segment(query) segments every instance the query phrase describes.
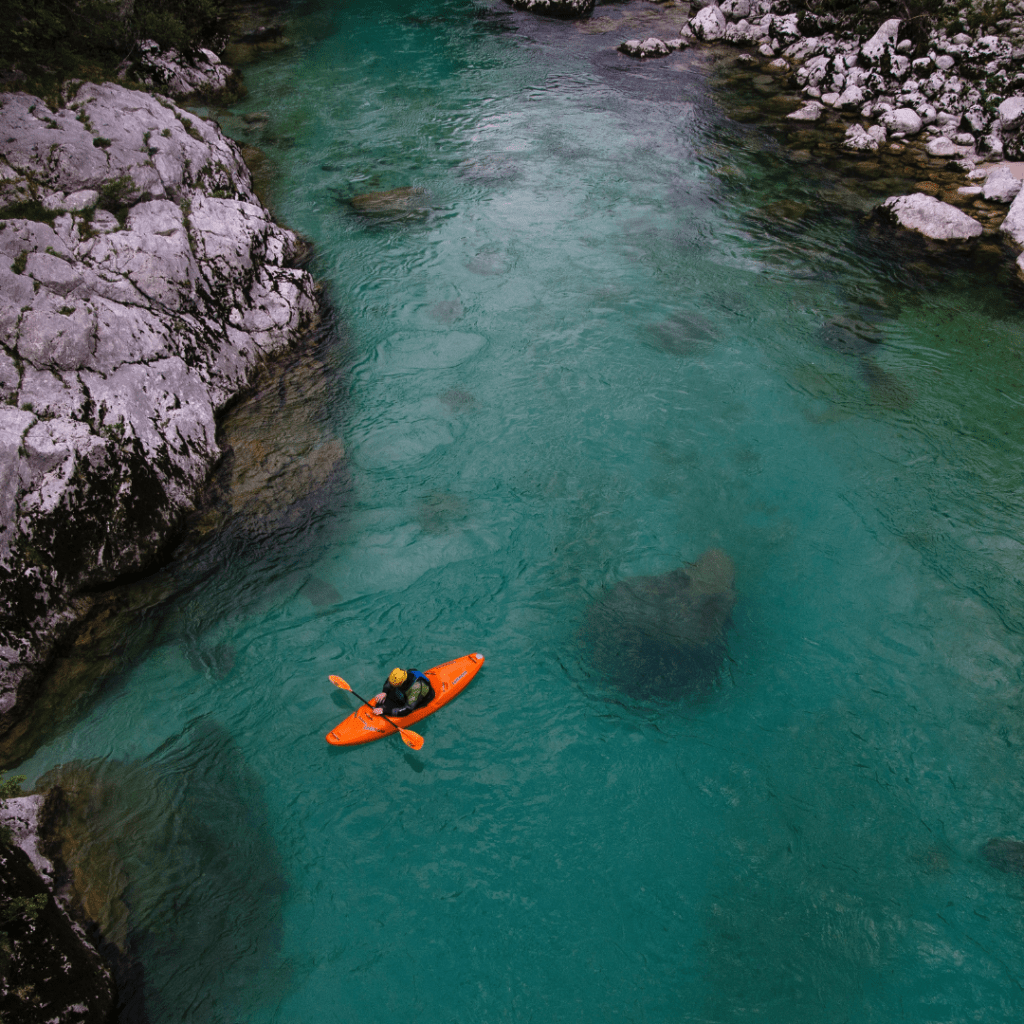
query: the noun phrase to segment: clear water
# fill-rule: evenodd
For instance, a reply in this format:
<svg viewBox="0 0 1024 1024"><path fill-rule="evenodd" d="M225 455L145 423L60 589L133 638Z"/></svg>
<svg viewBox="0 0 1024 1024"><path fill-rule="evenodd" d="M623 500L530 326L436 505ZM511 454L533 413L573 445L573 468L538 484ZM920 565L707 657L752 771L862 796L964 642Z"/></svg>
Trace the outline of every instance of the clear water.
<svg viewBox="0 0 1024 1024"><path fill-rule="evenodd" d="M350 457L351 491L257 544L215 540L145 656L81 721L22 767L31 777L70 759L145 760L166 784L231 759L197 803L213 837L239 856L280 865L284 895L213 862L226 881L150 869L134 882L150 1021L167 1022L826 1021L1018 1021L1024 1004L1024 878L995 871L979 853L991 836L1024 836L1022 662L1021 305L989 271L906 261L860 219L870 200L811 165L791 163L767 130L730 123L696 54L639 66L615 55L612 38L459 0L356 1L291 9L293 48L248 68L249 99L234 113L271 112L261 143L281 168L273 199L282 218L312 239L344 328L335 355L338 385L321 411ZM617 579L671 570L715 545L736 561L738 597L720 689L707 701L637 702L588 662L579 634L588 604ZM338 672L368 696L393 665L429 666L474 649L488 656L482 675L453 706L419 726L427 745L416 757L396 741L336 751L322 737L351 707L326 677ZM424 189L422 216L369 221L336 198L410 185ZM823 343L837 319L882 343L854 352ZM217 926L183 933L161 919L210 913ZM780 221L781 200L808 204L806 216ZM239 796L261 809L240 825ZM254 904L276 899L272 928Z"/></svg>

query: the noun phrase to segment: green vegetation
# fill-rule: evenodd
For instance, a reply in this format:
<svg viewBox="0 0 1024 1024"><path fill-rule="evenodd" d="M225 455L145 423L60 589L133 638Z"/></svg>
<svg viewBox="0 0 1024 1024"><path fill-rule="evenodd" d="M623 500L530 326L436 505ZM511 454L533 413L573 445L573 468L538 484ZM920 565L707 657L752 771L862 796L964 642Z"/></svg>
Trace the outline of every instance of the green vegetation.
<svg viewBox="0 0 1024 1024"><path fill-rule="evenodd" d="M5 5L5 25L0 37L0 89L27 89L53 98L63 82L71 77L97 81L113 78L120 63L131 58L138 39L153 39L162 46L186 50L205 44L224 33L227 13L225 0L9 0Z"/></svg>

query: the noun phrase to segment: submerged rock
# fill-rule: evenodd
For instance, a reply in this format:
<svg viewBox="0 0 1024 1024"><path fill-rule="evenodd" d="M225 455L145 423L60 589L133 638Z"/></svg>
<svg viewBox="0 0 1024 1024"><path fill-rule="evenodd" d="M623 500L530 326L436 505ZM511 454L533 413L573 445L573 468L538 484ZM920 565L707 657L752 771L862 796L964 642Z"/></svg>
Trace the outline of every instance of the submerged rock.
<svg viewBox="0 0 1024 1024"><path fill-rule="evenodd" d="M714 326L707 318L696 312L679 312L661 322L648 326L645 343L651 347L671 355L691 356L707 350L718 339Z"/></svg>
<svg viewBox="0 0 1024 1024"><path fill-rule="evenodd" d="M224 1020L251 1019L246 1010L264 998L274 998L286 976L280 953L282 897L286 889L282 860L274 844L260 780L248 766L232 737L220 726L201 720L142 760L128 762L104 761L62 766L39 781L48 788L43 828L47 851L67 870L67 896L119 951L124 964L146 963L145 974L127 972L137 989L123 993L141 1020L148 1004L156 1019L184 1019L197 998L209 998L210 965L216 965L218 999L224 1000Z"/></svg>
<svg viewBox="0 0 1024 1024"><path fill-rule="evenodd" d="M966 241L979 237L983 232L982 225L961 210L932 196L916 193L906 196L889 198L882 205L880 212L886 217L903 228L916 232L930 239L942 241Z"/></svg>
<svg viewBox="0 0 1024 1024"><path fill-rule="evenodd" d="M661 575L638 577L615 584L590 610L583 633L594 668L628 692L640 696L674 697L706 693L713 688L726 653L725 634L736 598L733 561L720 549L709 549L695 562Z"/></svg>
<svg viewBox="0 0 1024 1024"><path fill-rule="evenodd" d="M389 190L366 193L355 196L347 200L349 206L356 212L365 216L384 217L407 216L421 216L426 214L427 206L424 200L426 193L424 189L416 187L402 187Z"/></svg>
<svg viewBox="0 0 1024 1024"><path fill-rule="evenodd" d="M982 848L982 854L989 864L1001 871L1009 873L1024 873L1024 841L1002 838L992 838Z"/></svg>

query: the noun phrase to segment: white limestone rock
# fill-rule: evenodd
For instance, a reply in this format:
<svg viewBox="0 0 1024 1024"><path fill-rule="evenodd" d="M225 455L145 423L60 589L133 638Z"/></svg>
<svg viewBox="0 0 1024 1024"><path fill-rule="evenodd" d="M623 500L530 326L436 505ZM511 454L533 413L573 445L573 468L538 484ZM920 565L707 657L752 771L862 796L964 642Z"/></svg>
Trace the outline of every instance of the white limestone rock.
<svg viewBox="0 0 1024 1024"><path fill-rule="evenodd" d="M595 5L595 0L509 0L513 7L536 14L565 19L573 19L589 17Z"/></svg>
<svg viewBox="0 0 1024 1024"><path fill-rule="evenodd" d="M967 241L979 237L983 232L982 225L959 209L932 196L916 193L911 195L888 198L882 205L879 212L902 227L937 241Z"/></svg>
<svg viewBox="0 0 1024 1024"><path fill-rule="evenodd" d="M619 49L622 53L642 59L665 56L672 52L670 48L662 39L655 37L650 37L644 40L628 40L619 45Z"/></svg>
<svg viewBox="0 0 1024 1024"><path fill-rule="evenodd" d="M737 21L748 18L751 13L751 5L750 0L726 0L719 6L724 16L732 20Z"/></svg>
<svg viewBox="0 0 1024 1024"><path fill-rule="evenodd" d="M886 141L886 129L879 125L872 125L866 130L862 125L854 123L847 131L843 143L844 148L856 151L877 151L880 145Z"/></svg>
<svg viewBox="0 0 1024 1024"><path fill-rule="evenodd" d="M957 146L952 140L940 135L928 142L925 147L928 154L934 157L949 157L956 156L959 151Z"/></svg>
<svg viewBox="0 0 1024 1024"><path fill-rule="evenodd" d="M813 122L819 120L822 115L824 107L821 103L812 100L806 103L799 109L787 115L787 118L791 120Z"/></svg>
<svg viewBox="0 0 1024 1024"><path fill-rule="evenodd" d="M1016 196L1000 229L1004 233L1008 235L1016 245L1024 247L1024 189Z"/></svg>
<svg viewBox="0 0 1024 1024"><path fill-rule="evenodd" d="M703 42L712 42L722 39L725 35L727 20L720 7L715 4L711 4L698 12L689 22L690 27L696 37Z"/></svg>
<svg viewBox="0 0 1024 1024"><path fill-rule="evenodd" d="M1004 100L998 107L998 120L1003 148L1006 157L1012 160L1024 159L1024 96L1017 95Z"/></svg>
<svg viewBox="0 0 1024 1024"><path fill-rule="evenodd" d="M238 150L215 126L149 94L112 85L86 85L59 111L24 93L0 95L0 160L7 204L28 181L60 213L51 224L0 216L0 591L0 711L11 710L22 683L42 662L73 616L71 598L82 587L99 586L143 567L174 524L188 511L217 457L216 415L247 382L261 360L291 345L316 317L313 279L289 264L299 250L295 235L275 225L256 197Z"/></svg>
<svg viewBox="0 0 1024 1024"><path fill-rule="evenodd" d="M134 60L121 70L121 77L129 77L150 88L179 99L195 96L211 97L232 87L237 75L210 50L200 49L189 55L180 53L172 48L163 51L153 39L139 42Z"/></svg>
<svg viewBox="0 0 1024 1024"><path fill-rule="evenodd" d="M1009 204L1013 201L1021 190L1022 183L1006 165L1000 165L993 169L985 179L982 191L984 198L990 201Z"/></svg>
<svg viewBox="0 0 1024 1024"><path fill-rule="evenodd" d="M911 108L904 107L888 111L881 116L880 121L890 132L897 132L907 136L913 136L919 133L923 127L923 121L919 114Z"/></svg>
<svg viewBox="0 0 1024 1024"><path fill-rule="evenodd" d="M891 19L884 22L875 33L860 49L860 53L869 66L879 61L887 48L895 49L901 21L900 19Z"/></svg>
<svg viewBox="0 0 1024 1024"><path fill-rule="evenodd" d="M845 110L857 110L864 104L865 98L863 91L858 85L846 85L833 106Z"/></svg>

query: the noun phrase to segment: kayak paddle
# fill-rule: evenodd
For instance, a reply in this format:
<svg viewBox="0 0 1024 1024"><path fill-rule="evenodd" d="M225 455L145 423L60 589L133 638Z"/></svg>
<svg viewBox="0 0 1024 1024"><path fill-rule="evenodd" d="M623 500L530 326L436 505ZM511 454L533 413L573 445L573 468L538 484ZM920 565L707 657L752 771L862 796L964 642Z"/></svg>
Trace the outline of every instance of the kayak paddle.
<svg viewBox="0 0 1024 1024"><path fill-rule="evenodd" d="M423 746L425 741L418 733L398 726L390 716L382 716L397 728L404 743L415 750L420 750ZM347 682L337 675L330 675L329 679L335 686L353 693L364 704L372 709L372 705L353 690Z"/></svg>

